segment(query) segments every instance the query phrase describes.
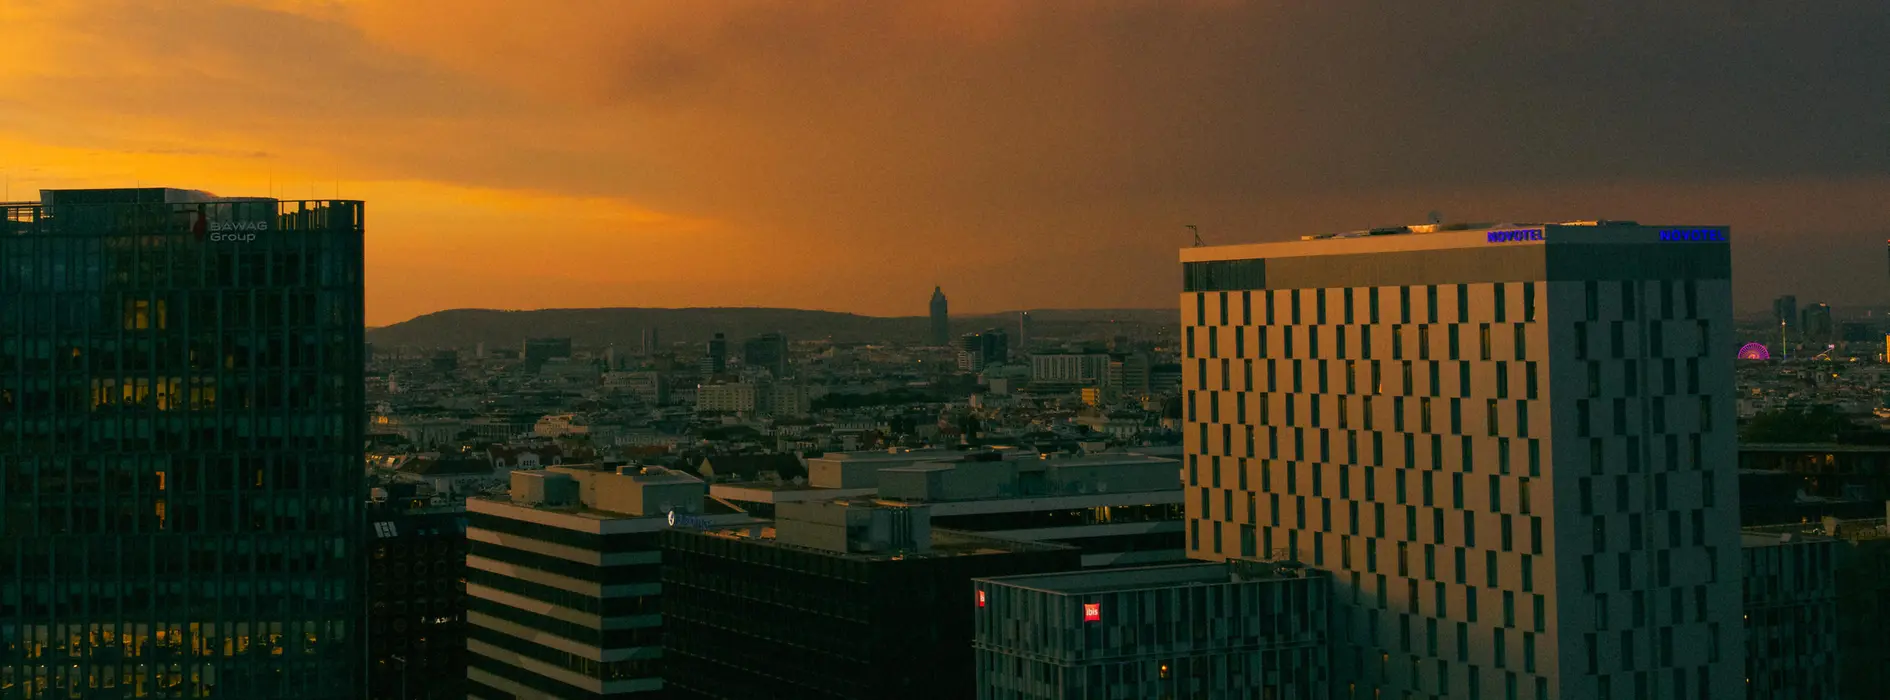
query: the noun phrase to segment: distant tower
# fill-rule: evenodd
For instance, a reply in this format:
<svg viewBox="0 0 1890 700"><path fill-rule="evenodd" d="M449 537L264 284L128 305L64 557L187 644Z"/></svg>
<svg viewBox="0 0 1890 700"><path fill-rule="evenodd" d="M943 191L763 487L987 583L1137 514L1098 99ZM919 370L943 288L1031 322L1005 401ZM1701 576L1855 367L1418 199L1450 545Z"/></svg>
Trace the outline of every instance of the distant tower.
<svg viewBox="0 0 1890 700"><path fill-rule="evenodd" d="M704 373L721 373L726 371L727 349L727 341L724 333L715 333L713 337L708 344L707 353L700 365Z"/></svg>
<svg viewBox="0 0 1890 700"><path fill-rule="evenodd" d="M1018 341L1016 345L1021 351L1027 351L1029 347L1033 332L1033 319L1029 311L1021 311L1019 314Z"/></svg>
<svg viewBox="0 0 1890 700"><path fill-rule="evenodd" d="M931 345L942 347L950 345L948 302L940 287L936 287L930 301Z"/></svg>
<svg viewBox="0 0 1890 700"><path fill-rule="evenodd" d="M658 330L654 327L645 327L642 332L642 350L645 355L652 355L659 351L659 339Z"/></svg>

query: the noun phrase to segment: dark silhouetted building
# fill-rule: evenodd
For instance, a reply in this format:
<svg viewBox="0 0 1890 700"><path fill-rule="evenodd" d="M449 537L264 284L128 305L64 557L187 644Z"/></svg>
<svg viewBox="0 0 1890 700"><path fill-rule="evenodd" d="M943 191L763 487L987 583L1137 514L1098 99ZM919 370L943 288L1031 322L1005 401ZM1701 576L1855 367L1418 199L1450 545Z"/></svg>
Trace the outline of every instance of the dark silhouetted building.
<svg viewBox="0 0 1890 700"><path fill-rule="evenodd" d="M369 671L369 697L378 700L462 700L468 696L464 678L466 665L464 577L467 546L464 506L429 507L425 500L392 496L370 508L367 544Z"/></svg>
<svg viewBox="0 0 1890 700"><path fill-rule="evenodd" d="M1839 555L1838 543L1829 537L1791 532L1779 533L1762 530L1746 530L1742 535L1742 569L1745 642L1744 653L1747 700L1840 700L1839 673L1837 560Z"/></svg>
<svg viewBox="0 0 1890 700"><path fill-rule="evenodd" d="M1802 312L1801 336L1808 342L1825 344L1834 342L1834 327L1831 308L1828 304L1818 303L1806 307Z"/></svg>
<svg viewBox="0 0 1890 700"><path fill-rule="evenodd" d="M647 356L653 355L661 351L659 332L657 328L653 327L647 327L642 330L641 337L643 354Z"/></svg>
<svg viewBox="0 0 1890 700"><path fill-rule="evenodd" d="M1587 223L1399 227L1286 242L1182 249L1188 546L1195 559L1301 560L1334 576L1334 678L1357 697L1724 698L1744 694L1734 400L1730 237L1723 227Z"/></svg>
<svg viewBox="0 0 1890 700"><path fill-rule="evenodd" d="M704 374L719 374L726 371L728 347L726 338L723 333L715 333L710 341L708 341L705 355L700 360L699 369Z"/></svg>
<svg viewBox="0 0 1890 700"><path fill-rule="evenodd" d="M363 202L230 199L184 189L42 190L42 203L0 205L0 489L7 507L0 529L0 679L9 697L110 697L359 698L365 693L361 545L364 502Z"/></svg>
<svg viewBox="0 0 1890 700"><path fill-rule="evenodd" d="M1324 573L1293 563L1271 564L1236 561L1218 564L1193 564L988 578L975 581L977 700L1076 700L1090 698L1266 698L1274 700L1328 700L1331 695L1327 644L1331 584Z"/></svg>
<svg viewBox="0 0 1890 700"><path fill-rule="evenodd" d="M957 362L959 370L975 372L980 371L986 367L1004 364L1008 358L1009 342L1007 333L1000 329L992 328L980 332L963 334L951 346L958 351Z"/></svg>
<svg viewBox="0 0 1890 700"><path fill-rule="evenodd" d="M547 362L554 359L569 359L572 355L572 343L570 338L529 338L522 343L519 357L523 360L528 371L535 372Z"/></svg>
<svg viewBox="0 0 1890 700"><path fill-rule="evenodd" d="M932 345L940 347L948 346L950 342L950 331L948 302L946 297L942 291L942 287L936 287L931 299L929 308L930 318L930 341Z"/></svg>
<svg viewBox="0 0 1890 700"><path fill-rule="evenodd" d="M741 528L667 529L663 542L664 679L671 698L743 698L863 700L961 700L974 697L972 644L973 578L1069 570L1078 567L1077 550L1053 545L992 538L930 528L926 506L899 506L860 501L779 504L775 523Z"/></svg>
<svg viewBox="0 0 1890 700"><path fill-rule="evenodd" d="M1774 320L1781 325L1789 327L1794 331L1799 330L1800 319L1797 301L1794 295L1783 295L1776 298L1774 302Z"/></svg>
<svg viewBox="0 0 1890 700"><path fill-rule="evenodd" d="M767 369L775 378L785 378L789 376L789 356L788 343L784 333L770 332L745 341L743 347L743 364L748 367Z"/></svg>
<svg viewBox="0 0 1890 700"><path fill-rule="evenodd" d="M448 373L455 371L458 367L458 357L456 352L451 350L444 350L433 353L429 360L429 364L434 371Z"/></svg>
<svg viewBox="0 0 1890 700"><path fill-rule="evenodd" d="M1030 349L1030 345L1034 338L1034 319L1029 311L1020 311L1018 319L1018 331L1017 346L1021 352L1028 353Z"/></svg>

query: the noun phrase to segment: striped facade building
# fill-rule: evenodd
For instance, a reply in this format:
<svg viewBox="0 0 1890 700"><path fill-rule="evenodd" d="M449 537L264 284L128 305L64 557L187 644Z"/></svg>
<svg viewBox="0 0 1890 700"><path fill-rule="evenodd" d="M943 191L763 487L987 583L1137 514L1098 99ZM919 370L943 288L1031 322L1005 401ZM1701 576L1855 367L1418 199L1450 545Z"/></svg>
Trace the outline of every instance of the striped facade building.
<svg viewBox="0 0 1890 700"><path fill-rule="evenodd" d="M1182 251L1188 550L1196 559L1294 559L1331 573L1334 587L1333 666L1339 698L1725 698L1741 693L1740 573L1731 360L1730 256L1725 228L1657 227L1605 221L1523 225L1403 227L1277 243L1189 249Z"/></svg>
<svg viewBox="0 0 1890 700"><path fill-rule="evenodd" d="M552 467L545 470L513 472L510 495L473 498L467 501L467 677L470 697L485 700L537 699L594 700L662 697L661 534L667 528L747 519L738 513L706 514L706 484L691 476L664 470L614 472L583 467Z"/></svg>

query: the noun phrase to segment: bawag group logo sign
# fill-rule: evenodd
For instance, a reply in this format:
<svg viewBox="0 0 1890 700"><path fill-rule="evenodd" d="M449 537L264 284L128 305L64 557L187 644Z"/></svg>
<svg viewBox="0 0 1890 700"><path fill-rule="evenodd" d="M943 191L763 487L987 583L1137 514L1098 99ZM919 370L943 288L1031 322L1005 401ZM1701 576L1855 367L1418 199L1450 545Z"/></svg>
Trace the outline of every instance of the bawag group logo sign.
<svg viewBox="0 0 1890 700"><path fill-rule="evenodd" d="M210 219L203 211L191 211L187 213L191 218L190 228L195 239L199 241L220 242L247 242L255 240L257 233L269 231L269 222L260 220L242 221L227 221Z"/></svg>

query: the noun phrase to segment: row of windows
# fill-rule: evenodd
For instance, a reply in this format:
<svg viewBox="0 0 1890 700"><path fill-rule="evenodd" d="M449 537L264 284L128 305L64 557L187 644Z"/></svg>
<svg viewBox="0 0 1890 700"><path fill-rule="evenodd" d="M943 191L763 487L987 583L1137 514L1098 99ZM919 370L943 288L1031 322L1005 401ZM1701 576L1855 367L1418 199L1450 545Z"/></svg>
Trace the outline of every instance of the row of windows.
<svg viewBox="0 0 1890 700"><path fill-rule="evenodd" d="M1254 292L1260 290L1263 324L1279 325L1278 303L1285 300L1287 323L1302 326L1302 296L1311 297L1314 303L1313 324L1328 325L1328 299L1335 298L1341 317L1340 323L1381 323L1381 297L1390 295L1387 287L1255 290L1264 284L1263 260L1184 263L1184 292L1217 291L1218 326L1231 325L1230 291L1240 290L1239 303L1240 326L1254 325ZM1508 307L1508 283L1494 283L1494 323L1536 322L1538 309L1536 283L1523 282L1521 318L1511 320ZM1470 304L1469 284L1456 284L1456 317L1446 320L1440 318L1439 289L1437 285L1426 286L1425 316L1419 322L1473 322ZM1395 323L1413 323L1412 304L1412 287L1397 287L1398 314ZM1197 294L1196 299L1196 325L1209 326L1209 294ZM1686 284L1689 311L1693 309L1694 284Z"/></svg>
<svg viewBox="0 0 1890 700"><path fill-rule="evenodd" d="M1637 556L1631 551L1615 553L1616 590L1629 590L1646 585L1646 579L1635 576L1638 568L1645 577L1645 568L1636 565L1645 561L1645 556ZM1673 585L1674 576L1673 555L1676 550L1686 555L1696 550L1655 549L1653 553L1655 560L1652 585L1663 587ZM1580 562L1584 592L1592 593L1597 592L1597 561L1606 554L1583 555ZM1683 578L1702 578L1709 583L1718 581L1718 548L1707 545L1704 549L1706 562L1702 570L1690 575L1683 571ZM1597 539L1597 550L1606 550L1601 545L1602 540ZM1642 586L1635 585L1638 580Z"/></svg>
<svg viewBox="0 0 1890 700"><path fill-rule="evenodd" d="M619 649L643 646L661 646L661 628L653 626L606 630L595 628L524 610L482 598L472 597L467 600L467 611L486 614L502 620L544 632L573 641L603 649Z"/></svg>
<svg viewBox="0 0 1890 700"><path fill-rule="evenodd" d="M1700 433L1713 433L1714 421L1713 407L1716 396L1680 397L1656 396L1651 399L1643 417L1646 422L1645 428L1656 434L1668 433L1669 417L1674 412L1669 410L1669 397L1684 410L1689 402L1697 412L1696 421L1692 427ZM1637 408L1646 405L1639 402L1632 404L1626 398L1616 398L1609 403L1612 435L1625 435L1643 430L1643 426L1630 423L1630 407ZM1601 399L1576 399L1577 434L1581 437L1591 437L1596 434L1593 407ZM1683 431L1690 432L1686 426L1673 426Z"/></svg>
<svg viewBox="0 0 1890 700"><path fill-rule="evenodd" d="M481 529L589 551L609 554L659 551L660 547L660 536L654 532L630 533L603 535L562 528L480 512L468 512L467 517L468 527Z"/></svg>
<svg viewBox="0 0 1890 700"><path fill-rule="evenodd" d="M1643 377L1640 371L1642 367L1638 360L1626 359L1617 365L1609 364L1620 369L1618 373L1613 372L1600 361L1586 362L1587 398L1600 398L1604 390L1603 374L1613 374L1618 378L1619 394L1629 397L1642 395L1641 387L1651 379ZM1681 394L1679 378L1684 373L1686 394L1696 395L1701 393L1701 374L1699 358L1687 358L1683 361L1672 358L1664 358L1658 363L1646 366L1660 375L1660 394L1671 395Z"/></svg>
<svg viewBox="0 0 1890 700"><path fill-rule="evenodd" d="M1303 335L1306 359L1322 358L1321 339L1331 337L1332 359L1346 359L1352 356L1347 343L1354 335L1350 326L1283 326L1277 334L1281 342L1276 355L1269 340L1276 334L1267 327L1257 328L1251 334L1243 327L1230 328L1234 340L1233 357L1242 358L1252 357L1282 359L1299 357L1295 340ZM1477 359L1485 361L1500 359L1522 361L1528 358L1527 326L1520 324L1511 325L1512 338L1506 352L1496 353L1492 324L1477 326L1478 338ZM1220 326L1197 327L1191 326L1185 330L1185 358L1200 359L1196 341L1199 337L1207 347L1206 358L1220 358ZM1445 360L1471 360L1462 348L1460 324L1445 325ZM1409 326L1394 324L1389 327L1392 360L1409 360L1405 337L1413 334ZM1432 360L1431 325L1416 325L1412 343L1419 360ZM1374 325L1357 326L1357 359L1372 359ZM1255 353L1249 355L1247 340L1250 335L1255 339ZM1583 331L1578 323L1578 334Z"/></svg>
<svg viewBox="0 0 1890 700"><path fill-rule="evenodd" d="M607 585L654 583L660 579L660 564L604 566L595 566L553 556L511 548L473 540L468 547L468 555L535 569L574 579Z"/></svg>
<svg viewBox="0 0 1890 700"><path fill-rule="evenodd" d="M467 668L481 671L542 693L537 697L559 698L563 700L604 700L625 697L621 694L604 695L558 681L477 653L470 653L467 657ZM648 697L659 697L661 689L649 692Z"/></svg>
<svg viewBox="0 0 1890 700"><path fill-rule="evenodd" d="M1613 510L1619 514L1644 508L1646 502L1637 503L1631 496L1633 483L1627 475L1617 475L1611 480L1613 487ZM1595 505L1595 486L1597 482L1608 483L1601 478L1593 477L1580 477L1578 481L1578 502L1580 515L1597 515L1599 512ZM1679 476L1674 474L1663 473L1652 475L1653 508L1658 511L1667 511L1670 507L1670 496L1669 483ZM1712 508L1716 503L1717 497L1711 491L1713 478L1711 472L1701 472L1702 487L1707 490L1702 494L1703 506ZM1667 513L1673 519L1668 531L1677 543L1679 528L1677 511ZM1631 530L1634 534L1633 541L1640 541L1639 512L1630 516L1635 525ZM1700 524L1704 511L1695 510L1695 541L1699 539Z"/></svg>
<svg viewBox="0 0 1890 700"><path fill-rule="evenodd" d="M1644 343L1631 346L1627 343L1627 323L1620 321L1607 321L1609 353L1605 357L1615 359L1644 357L1653 358L1669 358L1666 343L1667 327L1664 322L1654 321L1641 328L1640 339ZM1706 320L1696 320L1691 347L1685 349L1683 357L1696 358L1709 356L1713 348L1710 322ZM1595 322L1575 322L1574 327L1575 338L1573 344L1576 359L1592 359L1595 355L1590 336L1590 326Z"/></svg>
<svg viewBox="0 0 1890 700"><path fill-rule="evenodd" d="M1589 321L1601 320L1600 310L1603 284L1617 288L1611 291L1611 301L1617 302L1621 317L1627 320L1636 320L1654 313L1654 318L1671 319L1695 319L1699 317L1698 302L1698 283L1690 280L1677 284L1672 280L1659 280L1655 309L1648 309L1643 306L1648 300L1639 294L1641 282L1632 281L1604 282L1591 280L1584 282L1585 319ZM1676 314L1676 300L1680 305L1680 313Z"/></svg>
<svg viewBox="0 0 1890 700"><path fill-rule="evenodd" d="M1351 487L1353 470L1361 470L1364 501L1377 501L1376 469L1393 468L1397 504L1406 504L1408 470L1419 469L1415 450L1416 436L1405 434L1405 468L1386 467L1382 458L1382 433L1373 433L1373 463L1360 464L1354 449L1348 462L1335 465L1289 461L1277 463L1284 468L1285 495L1299 494L1299 471L1303 465L1308 471L1311 496L1324 496L1324 473L1327 468L1337 468L1340 499L1349 500L1354 498ZM1432 435L1429 442L1431 449L1429 469L1420 472L1424 506L1433 505L1434 473L1442 470L1444 464L1442 436ZM1459 440L1460 472L1453 474L1453 482L1460 484L1463 474L1475 473L1475 438L1463 436ZM1512 473L1513 444L1511 438L1496 438L1497 474L1506 476ZM1526 474L1530 477L1540 477L1541 447L1538 439L1521 439L1526 448ZM1249 458L1235 457L1233 464L1239 491L1250 491ZM1260 492L1274 492L1273 473L1275 463L1259 460ZM1212 488L1223 488L1223 456L1207 457ZM1200 486L1201 454L1188 454L1187 486ZM1461 502L1461 485L1455 489L1458 495L1454 502ZM1348 433L1348 442L1352 442L1357 433ZM1598 444L1591 454L1602 454Z"/></svg>
<svg viewBox="0 0 1890 700"><path fill-rule="evenodd" d="M1289 427L1292 443L1285 459L1301 462L1316 454L1316 461L1330 463L1334 454L1332 444L1334 432L1340 434L1348 463L1360 464L1358 438L1362 430ZM1236 450L1233 438L1232 425L1221 425L1221 450L1224 454L1210 457L1259 458L1263 456L1259 450L1254 426L1243 426L1245 436L1244 453ZM1282 459L1281 427L1267 425L1265 429L1266 459ZM1417 449L1417 434L1403 433L1403 465L1408 468L1420 468ZM1443 435L1431 434L1429 442L1430 461L1426 467L1436 470L1444 469ZM1385 466L1384 432L1370 432L1370 466ZM1472 436L1459 435L1464 472L1473 471ZM1201 422L1198 426L1196 449L1203 451L1212 450L1209 424ZM1531 476L1539 472L1540 454L1536 440L1527 438L1527 427L1518 430L1532 447L1530 463ZM1527 426L1526 404L1518 402L1519 425ZM1308 451L1305 439L1310 432L1317 442L1316 451ZM1507 449L1499 451L1499 457L1506 457ZM1506 474L1509 465L1505 463L1500 466ZM1197 459L1201 454L1197 452L1189 456Z"/></svg>
<svg viewBox="0 0 1890 700"><path fill-rule="evenodd" d="M1443 430L1433 422L1434 411L1432 397L1420 397L1416 404L1418 420L1415 426L1408 425L1406 396L1393 396L1391 400L1392 431L1402 433L1447 434L1467 437L1463 416L1463 398L1449 398L1446 403L1449 419L1448 430ZM1273 422L1271 396L1260 394L1260 424L1275 430L1279 427L1318 429L1324 427L1323 395L1283 394L1284 420L1277 424ZM1205 447L1210 424L1220 424L1223 454L1237 457L1233 447L1233 426L1240 423L1248 435L1247 456L1253 456L1253 432L1257 426L1248 422L1245 391L1235 394L1236 413L1233 423L1223 423L1218 395L1209 394L1209 419L1204 422L1198 420L1199 411L1194 410L1198 392L1189 392L1189 420L1198 422ZM1341 430L1352 430L1354 413L1349 396L1339 395L1334 402L1336 427ZM1484 427L1489 436L1497 436L1501 423L1500 399L1485 399ZM1360 402L1360 428L1365 431L1376 430L1373 397L1365 395ZM1527 436L1527 411L1525 403L1518 402L1516 412L1520 432ZM1307 406L1305 422L1299 421L1298 408L1302 403Z"/></svg>
<svg viewBox="0 0 1890 700"><path fill-rule="evenodd" d="M466 573L467 584L481 586L571 609L607 617L654 614L660 613L660 600L654 596L626 596L601 598L478 569L469 568Z"/></svg>
<svg viewBox="0 0 1890 700"><path fill-rule="evenodd" d="M1385 388L1385 361L1373 360L1362 362L1367 373L1364 391L1360 389L1360 360L1345 360L1342 366L1331 360L1284 360L1264 359L1258 361L1264 372L1264 394L1281 393L1312 396L1387 395L1443 397L1448 387L1443 378L1443 361L1392 361L1400 380L1389 394ZM1495 378L1496 399L1511 399L1510 377L1513 371L1520 368L1524 385L1524 399L1538 399L1538 362L1524 362L1513 366L1505 361L1498 361L1485 376ZM1219 365L1219 391L1256 392L1255 360L1242 360L1241 387L1235 388L1231 360L1222 358ZM1451 368L1456 385L1453 398L1478 398L1478 394L1472 391L1472 377L1478 369L1466 361L1454 361ZM1214 383L1209 380L1209 360L1197 360L1195 388L1189 390L1189 420L1198 420L1194 404L1199 390L1214 391ZM1424 365L1428 382L1421 387L1416 380L1416 366ZM1291 391L1281 392L1281 366L1286 367ZM1240 422L1246 422L1246 409L1244 400L1236 402ZM1219 422L1219 406L1211 400L1217 396L1210 393L1210 410L1215 411L1213 421ZM1309 364L1315 391L1308 393L1306 376ZM1344 392L1334 392L1331 385L1334 381L1343 382ZM1270 422L1270 414L1262 413L1261 422ZM1265 401L1261 403L1262 411L1271 409Z"/></svg>
<svg viewBox="0 0 1890 700"><path fill-rule="evenodd" d="M655 677L659 674L660 659L651 658L609 662L601 662L518 638L499 631L471 624L467 629L468 640L476 640L541 661L562 669L608 682L613 681Z"/></svg>

